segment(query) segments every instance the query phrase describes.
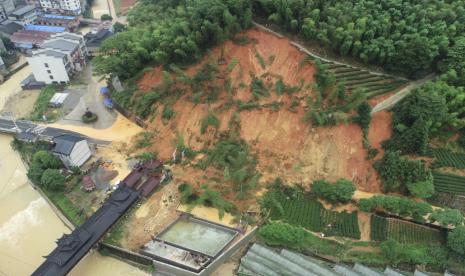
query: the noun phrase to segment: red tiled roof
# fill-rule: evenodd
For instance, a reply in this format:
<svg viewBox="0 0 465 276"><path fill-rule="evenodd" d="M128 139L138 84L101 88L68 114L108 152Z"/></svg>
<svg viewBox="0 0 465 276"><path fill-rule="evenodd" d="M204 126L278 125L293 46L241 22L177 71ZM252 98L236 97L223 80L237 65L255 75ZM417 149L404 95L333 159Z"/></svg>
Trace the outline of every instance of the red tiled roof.
<svg viewBox="0 0 465 276"><path fill-rule="evenodd" d="M11 40L14 43L21 43L19 44L25 43L32 44L37 46L41 44L52 35L48 32L36 31L26 30L22 30L17 32L12 35Z"/></svg>
<svg viewBox="0 0 465 276"><path fill-rule="evenodd" d="M87 176L84 176L82 180L83 186L85 190L89 191L93 190L96 186L94 182L90 176L86 175Z"/></svg>

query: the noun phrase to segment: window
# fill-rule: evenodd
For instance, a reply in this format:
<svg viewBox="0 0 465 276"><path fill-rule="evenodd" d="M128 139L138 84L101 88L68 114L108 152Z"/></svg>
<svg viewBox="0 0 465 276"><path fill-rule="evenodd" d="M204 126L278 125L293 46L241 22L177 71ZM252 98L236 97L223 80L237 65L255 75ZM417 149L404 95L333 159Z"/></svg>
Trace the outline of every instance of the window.
<svg viewBox="0 0 465 276"><path fill-rule="evenodd" d="M49 76L52 81L53 79L55 78L51 75Z"/></svg>
<svg viewBox="0 0 465 276"><path fill-rule="evenodd" d="M51 70L47 70L47 73L51 74Z"/></svg>
<svg viewBox="0 0 465 276"><path fill-rule="evenodd" d="M50 68L49 67L48 63L44 63L44 65L46 68Z"/></svg>

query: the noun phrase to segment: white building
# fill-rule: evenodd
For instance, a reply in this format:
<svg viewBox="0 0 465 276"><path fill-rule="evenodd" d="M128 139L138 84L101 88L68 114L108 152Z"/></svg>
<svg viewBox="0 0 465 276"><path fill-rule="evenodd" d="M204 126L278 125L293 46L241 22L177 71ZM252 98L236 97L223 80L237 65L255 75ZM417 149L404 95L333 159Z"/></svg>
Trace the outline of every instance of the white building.
<svg viewBox="0 0 465 276"><path fill-rule="evenodd" d="M56 11L78 15L82 13L81 3L80 0L40 0L40 5L44 10L49 11Z"/></svg>
<svg viewBox="0 0 465 276"><path fill-rule="evenodd" d="M34 21L37 17L37 13L36 8L35 6L28 5L26 6L19 7L12 11L8 13L8 19L12 21L14 21L22 25L30 24L34 22Z"/></svg>
<svg viewBox="0 0 465 276"><path fill-rule="evenodd" d="M91 156L91 152L90 148L86 139L81 137L65 134L66 135L61 135L53 139L54 145L52 152L61 159L65 166L69 168L74 166L79 167L83 165Z"/></svg>
<svg viewBox="0 0 465 276"><path fill-rule="evenodd" d="M86 48L83 36L69 33L60 33L53 35L41 45L40 49L33 52L31 57L28 57L28 63L30 64L35 80L41 82L48 84L66 83L69 82L71 75L76 71L81 71L86 64L87 49Z"/></svg>

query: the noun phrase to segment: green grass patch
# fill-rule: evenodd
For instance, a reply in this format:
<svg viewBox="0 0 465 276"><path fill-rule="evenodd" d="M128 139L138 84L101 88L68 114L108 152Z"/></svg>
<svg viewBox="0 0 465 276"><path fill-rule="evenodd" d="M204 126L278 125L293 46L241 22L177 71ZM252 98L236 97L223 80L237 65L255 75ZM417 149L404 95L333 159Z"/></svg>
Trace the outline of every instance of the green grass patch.
<svg viewBox="0 0 465 276"><path fill-rule="evenodd" d="M84 211L79 209L78 207L74 205L70 199L60 192L55 193L42 189L42 190L47 196L55 205L73 224L77 226L82 225L86 221L86 217Z"/></svg>
<svg viewBox="0 0 465 276"><path fill-rule="evenodd" d="M56 92L56 88L53 86L47 86L41 89L39 96L34 104L34 107L32 112L30 115L29 119L35 121L43 121L43 115L47 116L47 120L52 120L54 116L52 115L48 116L48 105L51 99Z"/></svg>
<svg viewBox="0 0 465 276"><path fill-rule="evenodd" d="M446 193L455 194L465 195L465 177L460 176L447 173L444 173L434 172L433 175L435 191L440 192Z"/></svg>

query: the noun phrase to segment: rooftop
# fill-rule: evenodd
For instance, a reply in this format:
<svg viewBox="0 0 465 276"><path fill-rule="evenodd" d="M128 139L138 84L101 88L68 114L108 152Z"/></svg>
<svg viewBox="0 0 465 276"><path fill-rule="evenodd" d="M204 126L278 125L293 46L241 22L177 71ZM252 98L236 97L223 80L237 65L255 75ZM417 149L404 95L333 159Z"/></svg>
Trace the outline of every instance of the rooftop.
<svg viewBox="0 0 465 276"><path fill-rule="evenodd" d="M17 16L21 16L30 12L31 12L35 10L35 7L31 5L27 5L25 6L19 7L8 14L10 15Z"/></svg>
<svg viewBox="0 0 465 276"><path fill-rule="evenodd" d="M66 16L62 15L48 14L42 14L41 17L45 18L54 19L59 19L70 20L74 20L77 18L74 16Z"/></svg>
<svg viewBox="0 0 465 276"><path fill-rule="evenodd" d="M68 52L71 52L75 50L79 45L79 43L75 42L71 42L71 41L59 38L55 38L57 39L53 39L45 41L41 46L43 48L47 48L51 49L60 50Z"/></svg>
<svg viewBox="0 0 465 276"><path fill-rule="evenodd" d="M54 33L64 32L65 31L65 27L55 26L37 25L30 24L26 24L25 26L25 30L30 30L47 32Z"/></svg>
<svg viewBox="0 0 465 276"><path fill-rule="evenodd" d="M66 54L64 54L64 53L52 50L48 50L47 48L47 50L36 52L36 54L43 54L49 56L60 58L62 58L66 56Z"/></svg>
<svg viewBox="0 0 465 276"><path fill-rule="evenodd" d="M77 136L65 134L54 138L55 146L53 149L53 152L62 154L67 155L71 154L72 151L76 143L80 141L85 140L85 138Z"/></svg>
<svg viewBox="0 0 465 276"><path fill-rule="evenodd" d="M0 24L0 32L10 35L12 35L16 32L23 29L23 26L20 24L7 20L9 21L5 21Z"/></svg>
<svg viewBox="0 0 465 276"><path fill-rule="evenodd" d="M20 30L22 31L15 32L11 38L12 42L21 44L24 43L38 45L42 43L47 39L50 37L51 33L47 32L36 31L26 30Z"/></svg>

